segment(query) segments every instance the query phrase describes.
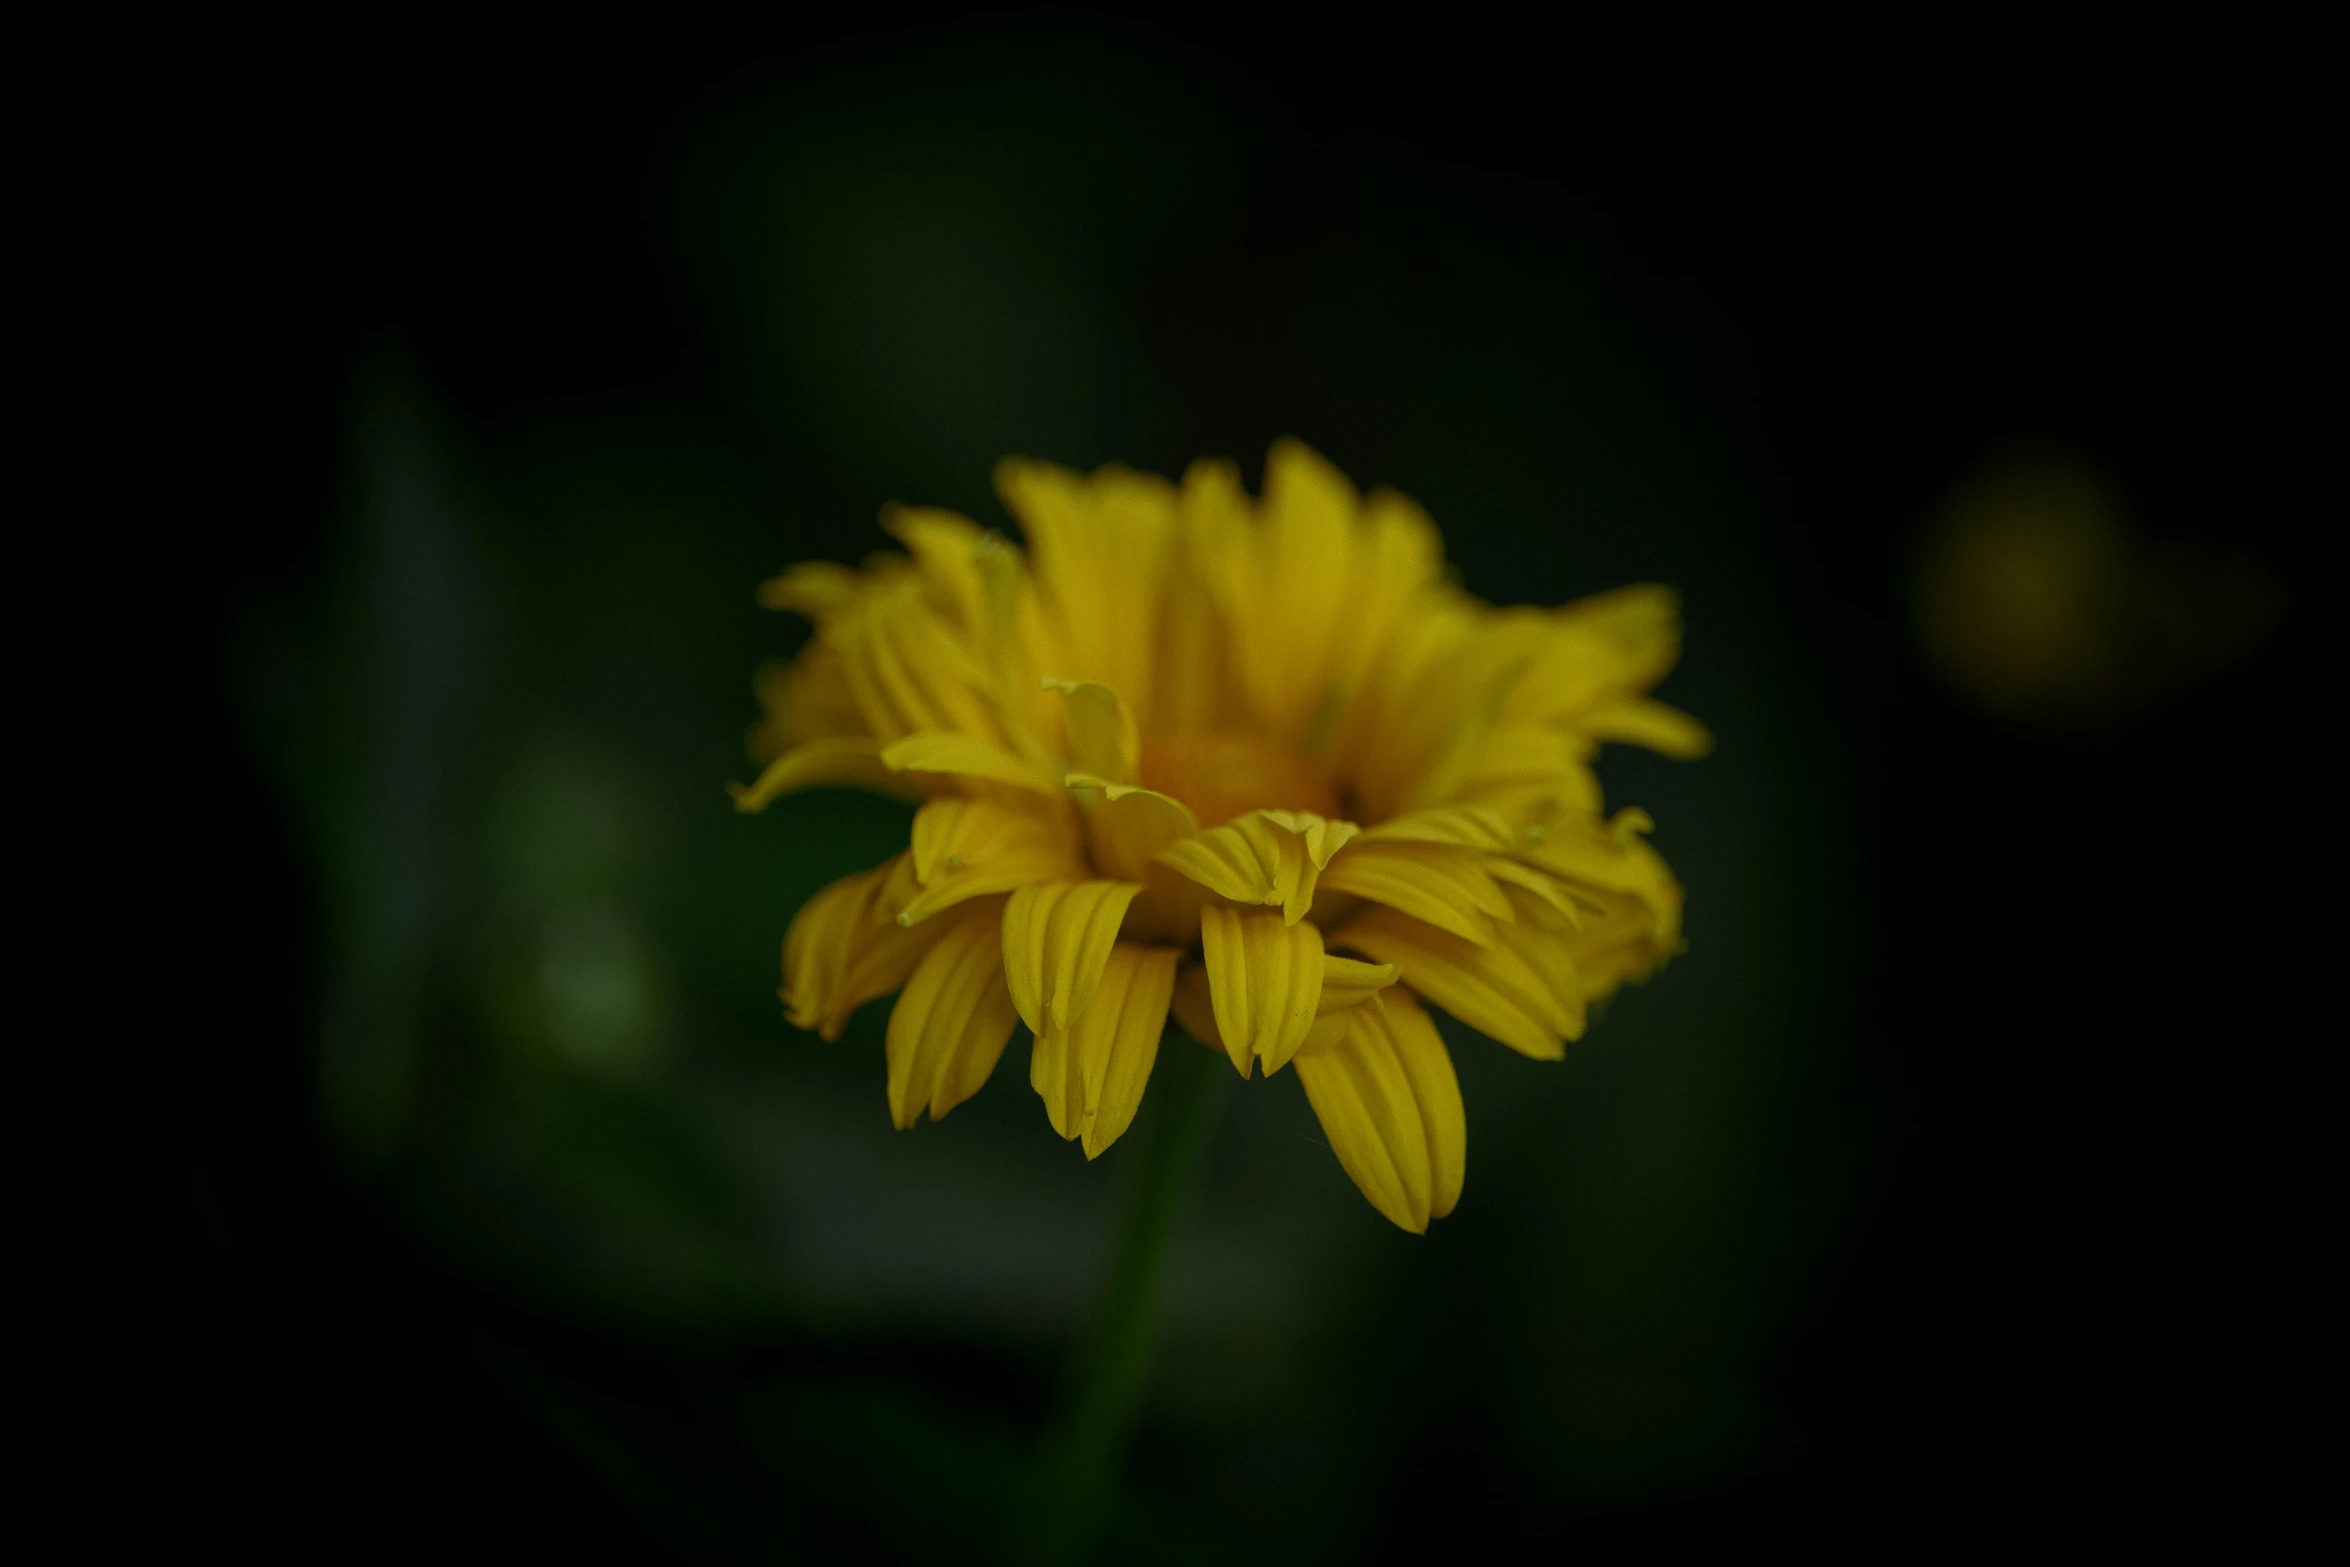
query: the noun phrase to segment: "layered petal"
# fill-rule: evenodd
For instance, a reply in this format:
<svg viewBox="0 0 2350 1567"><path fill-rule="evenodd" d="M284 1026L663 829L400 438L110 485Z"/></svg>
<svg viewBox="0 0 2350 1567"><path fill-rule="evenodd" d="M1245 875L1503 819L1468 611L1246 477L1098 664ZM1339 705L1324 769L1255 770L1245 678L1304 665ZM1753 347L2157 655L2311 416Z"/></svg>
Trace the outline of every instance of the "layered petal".
<svg viewBox="0 0 2350 1567"><path fill-rule="evenodd" d="M968 734L928 731L904 736L881 748L881 762L892 771L924 781L924 774L969 783L990 784L1039 793L1057 799L1063 790L1056 772L1019 755L990 739Z"/></svg>
<svg viewBox="0 0 2350 1567"><path fill-rule="evenodd" d="M1068 1031L1038 1035L1031 1059L1031 1082L1046 1106L1053 1129L1065 1138L1081 1140L1087 1159L1095 1158L1128 1129L1139 1106L1167 1020L1180 954L1175 949L1120 942L1111 947L1091 1003Z"/></svg>
<svg viewBox="0 0 2350 1567"><path fill-rule="evenodd" d="M1348 1014L1362 1005L1376 1008L1384 1005L1384 997L1400 978L1400 971L1392 965L1367 963L1326 952L1322 959L1322 987L1316 1003L1316 1014L1299 1048L1300 1052L1340 1039L1348 1025Z"/></svg>
<svg viewBox="0 0 2350 1567"><path fill-rule="evenodd" d="M1002 924L1003 956L1012 998L1019 1014L1040 1040L1070 1030L1093 1000L1128 905L1143 890L1138 884L1096 880L1023 886L1010 897Z"/></svg>
<svg viewBox="0 0 2350 1567"><path fill-rule="evenodd" d="M997 490L1025 532L1036 587L1044 671L1066 679L1101 683L1122 694L1145 721L1151 714L1162 589L1175 531L1175 491L1166 481L1112 466L1085 478L1050 463L1009 458L996 469Z"/></svg>
<svg viewBox="0 0 2350 1567"><path fill-rule="evenodd" d="M811 739L867 736L864 717L847 685L839 654L819 638L808 643L790 663L765 663L754 676L754 691L763 714L749 737L749 754L762 765Z"/></svg>
<svg viewBox="0 0 2350 1567"><path fill-rule="evenodd" d="M1576 889L1577 900L1588 898L1600 905L1596 913L1586 911L1573 926L1557 920L1554 939L1571 960L1585 1003L1600 1001L1625 983L1644 980L1681 949L1677 939L1669 941L1656 915L1644 901L1620 892L1591 894L1587 889Z"/></svg>
<svg viewBox="0 0 2350 1567"><path fill-rule="evenodd" d="M1309 909L1322 870L1359 830L1354 823L1329 820L1310 812L1261 809L1168 847L1157 859L1211 891L1239 903L1280 906L1286 921L1293 924Z"/></svg>
<svg viewBox="0 0 2350 1567"><path fill-rule="evenodd" d="M1603 825L1588 812L1562 812L1540 825L1528 843L1516 851L1515 858L1571 884L1602 892L1624 893L1639 899L1654 919L1657 939L1666 949L1677 949L1682 893L1665 862L1641 836L1654 827L1646 813L1630 807Z"/></svg>
<svg viewBox="0 0 2350 1567"><path fill-rule="evenodd" d="M1062 811L1035 796L1013 793L1001 798L961 796L934 800L915 814L911 852L914 875L920 889L898 912L899 923L911 925L970 898L1011 891L1031 883L1080 881L1089 871L1074 825Z"/></svg>
<svg viewBox="0 0 2350 1567"><path fill-rule="evenodd" d="M1495 922L1515 919L1510 903L1484 865L1489 856L1477 849L1451 844L1394 840L1356 841L1322 873L1319 884L1323 890L1349 894L1398 910L1482 946L1493 943Z"/></svg>
<svg viewBox="0 0 2350 1567"><path fill-rule="evenodd" d="M1379 1007L1401 975L1393 965L1367 963L1326 952L1321 959L1322 982L1313 1017L1300 1050L1336 1040L1344 1033L1348 1013L1359 1006ZM1216 1021L1210 973L1205 963L1188 963L1178 973L1172 1005L1173 1019L1190 1038L1212 1050L1227 1051L1223 1033Z"/></svg>
<svg viewBox="0 0 2350 1567"><path fill-rule="evenodd" d="M1299 1077L1333 1151L1364 1196L1397 1226L1421 1234L1431 1218L1447 1215L1457 1203L1465 1175L1465 1113L1451 1060L1430 1018L1407 992L1397 991L1382 1008L1359 1008L1347 1013L1347 1028L1340 1038L1302 1050L1295 1059Z"/></svg>
<svg viewBox="0 0 2350 1567"><path fill-rule="evenodd" d="M1513 687L1500 717L1503 723L1575 723L1603 705L1647 692L1677 661L1680 643L1678 596L1669 588L1645 583L1589 597L1544 616L1546 634L1537 653Z"/></svg>
<svg viewBox="0 0 2350 1567"><path fill-rule="evenodd" d="M985 530L961 514L934 508L892 506L884 511L882 527L905 544L924 586L926 604L974 644L988 632L988 591L979 558L987 537Z"/></svg>
<svg viewBox="0 0 2350 1567"><path fill-rule="evenodd" d="M900 988L941 934L936 926L902 927L894 913L913 887L909 855L899 855L882 867L836 881L808 901L788 927L783 946L784 983L781 993L790 1023L834 1041L858 1006Z"/></svg>
<svg viewBox="0 0 2350 1567"><path fill-rule="evenodd" d="M1351 483L1328 462L1296 441L1281 441L1268 456L1264 496L1256 525L1245 530L1225 558L1219 596L1224 605L1239 685L1257 721L1271 733L1301 741L1329 685L1332 652L1346 604L1347 572L1359 500Z"/></svg>
<svg viewBox="0 0 2350 1567"><path fill-rule="evenodd" d="M1633 810L1604 820L1594 761L1608 742L1695 757L1712 743L1702 724L1648 694L1678 657L1679 606L1668 589L1640 586L1552 610L1493 608L1448 581L1435 528L1412 502L1382 491L1365 498L1326 460L1288 440L1271 452L1262 501L1250 499L1231 463L1195 463L1179 488L1112 466L1085 477L1045 463L1007 459L996 478L1027 548L949 512L892 506L883 523L904 549L848 566L800 566L761 586L761 603L809 616L816 634L794 660L759 672L758 780L728 789L746 812L796 789L851 784L920 800L908 853L812 898L785 936L783 996L793 1022L835 1039L862 1002L902 988L888 1028L888 1099L895 1124L941 1116L983 1084L1019 1018L1036 1033L1030 1076L1056 1130L1095 1157L1131 1125L1169 1016L1247 1077L1296 1063L1309 1099L1349 1177L1392 1222L1418 1232L1458 1200L1466 1148L1459 1087L1424 1000L1524 1054L1555 1059L1584 1028L1588 1007L1679 952L1682 893Z"/></svg>
<svg viewBox="0 0 2350 1567"><path fill-rule="evenodd" d="M1370 842L1391 842L1445 844L1496 852L1512 849L1522 836L1503 812L1479 804L1461 803L1413 811L1384 821L1365 830L1361 837Z"/></svg>
<svg viewBox="0 0 2350 1567"><path fill-rule="evenodd" d="M1434 524L1417 504L1390 490L1376 490L1367 498L1352 537L1341 615L1333 631L1327 677L1334 706L1342 712L1355 701L1397 628L1443 576L1442 541Z"/></svg>
<svg viewBox="0 0 2350 1567"><path fill-rule="evenodd" d="M1583 1020L1563 1004L1550 983L1507 938L1516 925L1496 927L1504 939L1485 947L1389 909L1375 907L1331 935L1332 944L1398 967L1406 985L1477 1030L1536 1059L1562 1058L1566 1040L1580 1036Z"/></svg>
<svg viewBox="0 0 2350 1567"><path fill-rule="evenodd" d="M820 634L840 658L844 681L865 719L868 732L885 741L923 732L958 733L1000 743L1004 737L995 717L994 673L966 635L933 608L920 575L902 570L871 587L823 623Z"/></svg>
<svg viewBox="0 0 2350 1567"><path fill-rule="evenodd" d="M1243 1078L1250 1075L1252 1064L1261 1063L1266 1077L1280 1071L1303 1042L1317 1014L1323 979L1323 943L1320 931L1310 923L1286 924L1279 916L1243 912L1213 904L1202 911L1203 951L1217 1029L1229 1057Z"/></svg>
<svg viewBox="0 0 2350 1567"><path fill-rule="evenodd" d="M1188 806L1170 796L1073 772L1064 780L1077 797L1093 862L1104 873L1121 880L1149 880L1152 863L1165 851L1198 833L1200 825Z"/></svg>
<svg viewBox="0 0 2350 1567"><path fill-rule="evenodd" d="M1001 922L1004 899L999 896L975 902L940 920L937 940L915 966L890 1017L887 1034L887 1091L893 1122L900 1130L912 1126L926 1108L934 1121L977 1092L992 1072L1017 1021L1002 960Z"/></svg>

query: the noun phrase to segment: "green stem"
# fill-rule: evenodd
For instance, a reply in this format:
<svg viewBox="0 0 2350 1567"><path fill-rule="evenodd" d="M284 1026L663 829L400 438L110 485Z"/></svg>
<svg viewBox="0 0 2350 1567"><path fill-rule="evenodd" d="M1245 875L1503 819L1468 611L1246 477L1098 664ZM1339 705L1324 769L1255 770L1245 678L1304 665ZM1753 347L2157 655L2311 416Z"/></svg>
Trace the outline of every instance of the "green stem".
<svg viewBox="0 0 2350 1567"><path fill-rule="evenodd" d="M1157 1103L1126 1192L1116 1246L1094 1319L1072 1360L1046 1442L1033 1509L1032 1558L1054 1566L1088 1560L1100 1536L1140 1407L1155 1335L1157 1294L1168 1245L1194 1190L1222 1088L1221 1054L1201 1047L1172 1027L1163 1039L1150 1086Z"/></svg>

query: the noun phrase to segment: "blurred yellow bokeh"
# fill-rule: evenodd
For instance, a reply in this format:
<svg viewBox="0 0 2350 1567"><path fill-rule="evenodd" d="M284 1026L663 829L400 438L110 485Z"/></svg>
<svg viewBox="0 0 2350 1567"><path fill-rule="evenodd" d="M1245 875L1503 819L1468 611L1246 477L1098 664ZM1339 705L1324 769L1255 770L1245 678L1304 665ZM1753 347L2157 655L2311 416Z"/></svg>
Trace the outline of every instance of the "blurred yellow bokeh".
<svg viewBox="0 0 2350 1567"><path fill-rule="evenodd" d="M2086 462L2033 452L1996 459L1954 489L1926 539L1913 583L1912 615L1924 652L1945 678L1995 717L2066 726L2094 725L2134 713L2239 661L2258 648L2281 618L2286 592L2272 568L2241 554L2219 554L2185 540L2150 546L2128 527L2114 487Z"/></svg>

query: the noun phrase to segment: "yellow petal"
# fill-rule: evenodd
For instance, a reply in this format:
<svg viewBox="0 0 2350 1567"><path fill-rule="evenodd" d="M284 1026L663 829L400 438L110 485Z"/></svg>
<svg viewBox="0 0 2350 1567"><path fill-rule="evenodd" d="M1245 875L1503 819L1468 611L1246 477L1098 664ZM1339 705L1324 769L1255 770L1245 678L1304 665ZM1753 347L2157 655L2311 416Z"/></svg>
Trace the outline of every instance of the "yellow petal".
<svg viewBox="0 0 2350 1567"><path fill-rule="evenodd" d="M1426 589L1440 580L1443 565L1441 538L1421 507L1390 490L1373 491L1365 502L1353 538L1343 610L1333 632L1327 679L1343 699L1351 699L1362 687L1396 629Z"/></svg>
<svg viewBox="0 0 2350 1567"><path fill-rule="evenodd" d="M1388 909L1374 908L1331 935L1332 943L1399 967L1405 984L1479 1031L1536 1059L1563 1057L1565 1040L1580 1034L1580 1024L1562 1005L1548 983L1507 940L1517 925L1496 927L1501 940L1486 948Z"/></svg>
<svg viewBox="0 0 2350 1567"><path fill-rule="evenodd" d="M1360 831L1353 823L1328 820L1310 812L1256 811L1175 844L1160 853L1159 861L1220 895L1239 903L1281 906L1286 922L1294 924L1310 907L1322 868Z"/></svg>
<svg viewBox="0 0 2350 1567"><path fill-rule="evenodd" d="M976 1092L994 1070L1016 1021L1003 968L1001 934L1002 898L971 905L942 924L941 936L912 972L890 1017L887 1034L888 1098L894 1125L909 1128L926 1107L934 1121Z"/></svg>
<svg viewBox="0 0 2350 1567"><path fill-rule="evenodd" d="M1432 1020L1411 992L1396 989L1378 1019L1359 1019L1364 1030L1383 1029L1408 1075L1428 1140L1432 1181L1429 1210L1432 1217L1444 1217L1455 1209L1465 1182L1465 1109L1452 1060Z"/></svg>
<svg viewBox="0 0 2350 1567"><path fill-rule="evenodd" d="M1260 722L1276 736L1301 737L1330 682L1333 646L1345 608L1352 529L1360 503L1352 484L1322 457L1296 440L1281 440L1268 454L1260 523L1247 537L1253 549L1231 555L1224 593L1238 680Z"/></svg>
<svg viewBox="0 0 2350 1567"><path fill-rule="evenodd" d="M1290 925L1275 915L1247 913L1212 904L1202 912L1203 947L1215 1022L1231 1061L1243 1077L1250 1075L1252 1062L1261 1062L1266 1077L1280 1070L1295 1052L1315 1019L1323 980L1321 932L1309 923Z"/></svg>
<svg viewBox="0 0 2350 1567"><path fill-rule="evenodd" d="M1124 880L1148 881L1152 861L1167 848L1199 832L1199 823L1189 807L1170 796L1150 790L1119 785L1100 778L1073 772L1065 776L1065 784L1076 792L1094 865L1111 877Z"/></svg>
<svg viewBox="0 0 2350 1567"><path fill-rule="evenodd" d="M1497 944L1516 956L1541 982L1564 1025L1562 1032L1567 1040L1579 1039L1587 1024L1586 986L1574 953L1577 932L1564 922L1531 917L1497 928ZM1541 909L1536 897L1522 891L1513 895L1527 903L1530 911Z"/></svg>
<svg viewBox="0 0 2350 1567"><path fill-rule="evenodd" d="M1646 814L1626 811L1606 825L1586 812L1564 812L1540 826L1538 838L1518 850L1514 857L1563 880L1599 890L1632 894L1643 902L1655 917L1660 941L1669 949L1677 942L1682 891L1661 856L1637 835Z"/></svg>
<svg viewBox="0 0 2350 1567"><path fill-rule="evenodd" d="M1050 1120L1064 1137L1081 1138L1087 1159L1095 1158L1129 1128L1146 1086L1166 1023L1180 954L1174 949L1121 942L1114 945L1093 1002L1067 1034L1061 1048L1033 1056L1032 1082L1046 1102Z"/></svg>
<svg viewBox="0 0 2350 1567"><path fill-rule="evenodd" d="M1343 1038L1299 1052L1298 1073L1329 1142L1358 1189L1393 1222L1417 1234L1456 1206L1465 1174L1465 1115L1451 1061L1430 1019L1408 992L1398 992L1385 1009L1352 1012Z"/></svg>
<svg viewBox="0 0 2350 1567"><path fill-rule="evenodd" d="M895 574L825 621L821 635L841 658L842 675L873 735L888 740L915 733L950 732L1001 740L992 694L993 673L964 630L932 601L921 576L901 566Z"/></svg>
<svg viewBox="0 0 2350 1567"><path fill-rule="evenodd" d="M1487 735L1499 721L1502 708L1547 634L1547 621L1540 612L1526 609L1495 611L1479 606L1469 613L1470 624L1440 654L1428 658L1404 690L1391 695L1381 728L1367 737L1365 805L1385 816L1452 801ZM1439 625L1463 612L1436 616Z"/></svg>
<svg viewBox="0 0 2350 1567"><path fill-rule="evenodd" d="M851 1014L865 1002L900 988L939 936L936 927L902 928L894 919L895 902L911 884L908 857L902 854L885 866L837 881L810 899L788 927L783 948L784 984L782 994L791 1024L837 1040Z"/></svg>
<svg viewBox="0 0 2350 1567"><path fill-rule="evenodd" d="M1369 1006L1375 1009L1383 1005L1385 992L1395 985L1401 974L1393 965L1371 964L1327 953L1322 958L1323 982L1314 1020L1300 1046L1299 1053L1342 1039L1349 1024L1347 1015L1358 1007Z"/></svg>
<svg viewBox="0 0 2350 1567"><path fill-rule="evenodd" d="M750 755L763 766L811 739L868 738L866 721L849 686L838 650L819 637L808 642L789 663L765 662L754 675L754 689L762 713L749 738Z"/></svg>
<svg viewBox="0 0 2350 1567"><path fill-rule="evenodd" d="M1374 1002L1400 979L1400 971L1394 965L1367 963L1327 953L1322 958L1323 977L1317 1008L1317 1015L1329 1015Z"/></svg>
<svg viewBox="0 0 2350 1567"><path fill-rule="evenodd" d="M1044 686L1058 692L1064 700L1074 771L1117 785L1135 785L1139 778L1140 741L1134 718L1115 690L1096 682L1075 682L1047 677Z"/></svg>
<svg viewBox="0 0 2350 1567"><path fill-rule="evenodd" d="M1418 805L1533 787L1545 788L1565 799L1583 799L1589 759L1596 753L1596 741L1588 735L1555 726L1492 725L1474 733L1460 749L1450 755L1444 769L1434 769L1415 785L1409 799Z"/></svg>
<svg viewBox="0 0 2350 1567"><path fill-rule="evenodd" d="M1598 706L1648 690L1671 668L1679 652L1680 626L1677 595L1667 588L1652 584L1632 586L1576 602L1545 617L1546 634L1538 653L1512 688L1499 719L1504 724L1574 723Z"/></svg>
<svg viewBox="0 0 2350 1567"><path fill-rule="evenodd" d="M1049 769L1029 762L991 741L968 734L926 731L899 738L881 749L882 762L895 773L934 774L985 781L1038 792L1058 799L1062 792L1059 778Z"/></svg>
<svg viewBox="0 0 2350 1567"><path fill-rule="evenodd" d="M1495 880L1533 894L1540 908L1557 917L1557 921L1577 930L1583 929L1585 911L1604 914L1608 906L1594 894L1516 860L1495 856L1486 861L1485 869Z"/></svg>
<svg viewBox="0 0 2350 1567"><path fill-rule="evenodd" d="M1485 855L1477 850L1439 842L1356 842L1321 874L1320 887L1389 906L1481 945L1491 945L1495 921L1515 918L1510 903L1484 867Z"/></svg>
<svg viewBox="0 0 2350 1567"><path fill-rule="evenodd" d="M1577 727L1599 740L1633 743L1675 759L1697 759L1712 750L1712 737L1704 725L1689 715L1660 702L1643 698L1629 698L1597 708L1580 719Z"/></svg>
<svg viewBox="0 0 2350 1567"><path fill-rule="evenodd" d="M958 514L940 509L892 506L884 511L882 527L906 545L926 586L928 603L968 636L976 638L987 631L987 589L977 561L986 533L977 523Z"/></svg>
<svg viewBox="0 0 2350 1567"><path fill-rule="evenodd" d="M1152 713L1154 663L1165 574L1173 543L1176 494L1165 480L1110 465L1086 478L1048 463L1012 458L997 465L997 490L1025 533L1036 591L1045 670L1069 679L1100 682L1121 693L1145 722Z"/></svg>
<svg viewBox="0 0 2350 1567"><path fill-rule="evenodd" d="M777 797L803 789L833 786L863 787L904 797L919 798L923 790L918 780L899 775L882 762L878 743L866 738L831 738L811 740L792 749L768 765L755 783L747 787L729 784L728 789L738 810L751 814L762 810Z"/></svg>
<svg viewBox="0 0 2350 1567"><path fill-rule="evenodd" d="M914 817L911 852L914 875L922 889L907 900L896 917L909 926L970 898L1009 891L1031 883L1081 880L1089 873L1072 824L1051 802L1023 793L1008 793L1002 797L949 797L926 804Z"/></svg>
<svg viewBox="0 0 2350 1567"><path fill-rule="evenodd" d="M1519 837L1502 813L1474 804L1456 804L1423 809L1397 816L1365 830L1361 837L1368 842L1403 842L1448 844L1490 851L1505 851L1517 844Z"/></svg>
<svg viewBox="0 0 2350 1567"><path fill-rule="evenodd" d="M1624 983L1642 980L1681 949L1675 918L1664 917L1639 897L1630 894L1574 889L1578 899L1588 899L1599 906L1598 914L1587 914L1579 930L1560 922L1552 930L1552 939L1571 958L1581 995L1587 1003L1602 999Z"/></svg>
<svg viewBox="0 0 2350 1567"><path fill-rule="evenodd" d="M1127 906L1142 889L1138 884L1097 880L1028 885L1011 894L1003 922L1003 955L1012 997L1019 1014L1041 1041L1066 1033L1082 1016L1098 986Z"/></svg>
<svg viewBox="0 0 2350 1567"><path fill-rule="evenodd" d="M1465 646L1477 639L1487 608L1450 584L1430 584L1415 599L1410 613L1398 621L1343 716L1334 754L1340 771L1353 779L1360 812L1367 820L1384 821L1402 810L1405 793L1464 712L1461 688L1448 677L1453 662Z"/></svg>
<svg viewBox="0 0 2350 1567"><path fill-rule="evenodd" d="M1166 734L1185 735L1212 731L1227 721L1237 705L1231 689L1227 640L1209 571L1214 565L1214 544L1203 536L1196 517L1187 515L1182 533L1187 545L1172 551L1158 659L1158 690L1154 713L1156 731ZM1190 497L1197 486L1187 474L1184 493Z"/></svg>
<svg viewBox="0 0 2350 1567"><path fill-rule="evenodd" d="M758 586L757 600L762 607L797 612L818 621L850 604L862 588L862 575L851 568L831 562L802 562Z"/></svg>

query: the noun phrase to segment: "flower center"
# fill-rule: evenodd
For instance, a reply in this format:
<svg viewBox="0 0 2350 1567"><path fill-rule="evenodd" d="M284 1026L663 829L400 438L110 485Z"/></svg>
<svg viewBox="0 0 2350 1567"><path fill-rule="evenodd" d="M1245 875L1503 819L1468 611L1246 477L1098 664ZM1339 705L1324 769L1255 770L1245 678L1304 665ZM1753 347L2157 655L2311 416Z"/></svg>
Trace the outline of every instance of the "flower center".
<svg viewBox="0 0 2350 1567"><path fill-rule="evenodd" d="M1263 808L1303 810L1333 818L1340 813L1334 782L1322 771L1291 750L1250 733L1216 732L1154 739L1143 744L1140 763L1143 786L1174 797L1191 808L1204 828L1219 825L1252 810Z"/></svg>

